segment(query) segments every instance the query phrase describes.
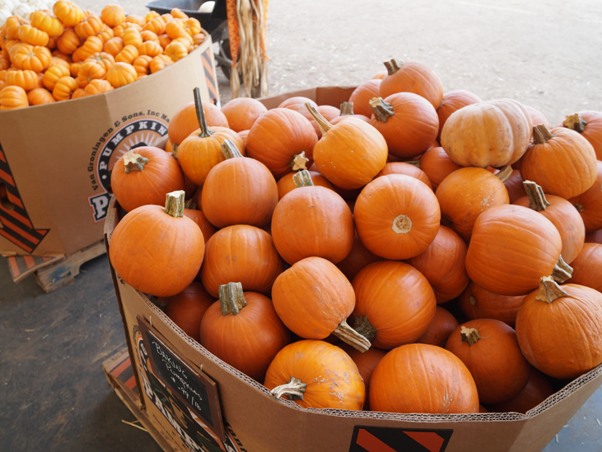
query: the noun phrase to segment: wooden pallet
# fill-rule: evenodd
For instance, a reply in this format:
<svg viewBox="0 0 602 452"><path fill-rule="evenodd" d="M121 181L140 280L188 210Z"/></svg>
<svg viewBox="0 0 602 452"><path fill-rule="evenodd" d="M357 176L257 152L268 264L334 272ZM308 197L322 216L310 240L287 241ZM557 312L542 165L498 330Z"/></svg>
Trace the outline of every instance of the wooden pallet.
<svg viewBox="0 0 602 452"><path fill-rule="evenodd" d="M80 267L85 263L105 253L106 251L104 240L101 240L73 254L65 256L11 256L7 257L9 268L13 281L17 283L29 276L33 274L38 285L47 293L52 292L74 281L75 277L80 273Z"/></svg>

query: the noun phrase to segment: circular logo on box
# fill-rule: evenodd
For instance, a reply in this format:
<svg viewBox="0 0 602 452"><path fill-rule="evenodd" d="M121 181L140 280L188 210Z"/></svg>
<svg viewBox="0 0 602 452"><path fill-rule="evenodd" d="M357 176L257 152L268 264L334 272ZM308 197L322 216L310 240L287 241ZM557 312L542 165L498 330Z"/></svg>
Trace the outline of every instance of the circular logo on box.
<svg viewBox="0 0 602 452"><path fill-rule="evenodd" d="M93 210L94 220L99 221L105 217L111 191L110 185L111 173L115 161L128 151L137 147L146 146L163 147L167 139L167 125L169 121L166 116L149 110L148 114L138 113L124 116L113 124L98 140L93 148L88 167L88 172L94 192L102 191L89 198L89 203Z"/></svg>

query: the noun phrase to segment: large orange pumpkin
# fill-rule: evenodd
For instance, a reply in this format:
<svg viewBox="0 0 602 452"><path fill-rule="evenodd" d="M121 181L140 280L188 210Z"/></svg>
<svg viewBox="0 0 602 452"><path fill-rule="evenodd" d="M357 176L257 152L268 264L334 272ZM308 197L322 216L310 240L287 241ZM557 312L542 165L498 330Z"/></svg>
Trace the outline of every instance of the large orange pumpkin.
<svg viewBox="0 0 602 452"><path fill-rule="evenodd" d="M278 275L272 287L272 301L279 316L287 327L293 332L302 338L309 339L324 339L333 334L358 349L367 350L370 346L370 342L363 336L353 330L346 321L354 309L356 297L352 285L342 272L331 262L323 258L312 256L298 261Z"/></svg>
<svg viewBox="0 0 602 452"><path fill-rule="evenodd" d="M434 143L438 134L439 120L435 108L422 96L408 92L393 93L386 98L376 97L371 100L372 115L370 122L385 138L389 152L395 156L406 159L414 157L422 153Z"/></svg>
<svg viewBox="0 0 602 452"><path fill-rule="evenodd" d="M227 119L228 124L231 129L237 132L245 130L250 130L257 118L267 112L267 108L257 99L249 97L241 97L231 99L222 106L221 109Z"/></svg>
<svg viewBox="0 0 602 452"><path fill-rule="evenodd" d="M212 353L224 361L257 381L263 381L267 369L276 354L291 341L291 334L282 323L276 313L270 299L265 295L255 292L243 291L242 284L232 282L219 287L219 300L214 303L206 310L200 325L200 343Z"/></svg>
<svg viewBox="0 0 602 452"><path fill-rule="evenodd" d="M165 312L170 319L188 335L197 341L200 341L199 330L202 318L208 307L216 300L208 294L200 282L194 281L181 292L171 297L163 297L158 300L160 304L165 305Z"/></svg>
<svg viewBox="0 0 602 452"><path fill-rule="evenodd" d="M522 206L506 204L489 208L480 215L475 222L466 257L466 269L472 281L491 292L507 295L520 295L528 293L537 288L541 277L551 275L559 262L562 245L561 237L553 223L532 209Z"/></svg>
<svg viewBox="0 0 602 452"><path fill-rule="evenodd" d="M319 256L327 259L334 263L342 261L349 253L352 247L355 233L352 214L351 210L343 198L331 189L313 185L310 178L304 187L300 181L300 186L290 192L278 201L273 212L271 224L271 231L275 246L281 256L287 263L292 264L306 257L313 256ZM300 178L304 175L310 177L306 169L295 175Z"/></svg>
<svg viewBox="0 0 602 452"><path fill-rule="evenodd" d="M284 347L275 357L268 368L264 383L274 397L292 400L300 406L308 408L325 408L351 410L361 410L364 404L365 394L365 385L355 363L344 350L327 342L318 340L300 340Z"/></svg>
<svg viewBox="0 0 602 452"><path fill-rule="evenodd" d="M526 295L516 295L516 296L497 294L487 290L471 282L458 298L458 305L462 313L469 319L491 318L502 321L514 327L517 313Z"/></svg>
<svg viewBox="0 0 602 452"><path fill-rule="evenodd" d="M205 244L202 232L194 221L183 215L184 205L184 191L167 193L165 206L151 205L140 206L127 213L116 226L110 238L109 258L117 274L127 283L139 291L161 297L173 296L181 292L193 281L200 269L204 256Z"/></svg>
<svg viewBox="0 0 602 452"><path fill-rule="evenodd" d="M372 116L372 110L370 106L370 100L375 97L379 97L379 91L381 79L370 79L361 83L354 89L350 95L349 100L352 104L354 114L359 114L368 117Z"/></svg>
<svg viewBox="0 0 602 452"><path fill-rule="evenodd" d="M217 165L208 172L202 188L201 197L201 204L202 210L209 221L218 228L236 224L248 224L260 227L268 225L272 218L272 214L278 201L278 190L276 180L267 167L259 161L243 156L231 141L227 140L221 145L226 160Z"/></svg>
<svg viewBox="0 0 602 452"><path fill-rule="evenodd" d="M476 385L472 376L462 361L452 353L441 347L428 344L406 344L389 351L380 361L372 373L369 398L371 410L378 411L404 413L428 413L432 414L475 413L479 412L479 403Z"/></svg>
<svg viewBox="0 0 602 452"><path fill-rule="evenodd" d="M575 131L579 133L590 142L594 149L598 160L602 160L602 112L587 110L585 111L580 111L567 116L563 122L563 126Z"/></svg>
<svg viewBox="0 0 602 452"><path fill-rule="evenodd" d="M220 285L233 281L240 282L251 291L269 294L273 283L276 277L283 269L283 263L274 246L271 235L263 229L249 225L232 225L221 229L214 233L206 244L205 260L201 270L201 280L209 293L217 298Z"/></svg>
<svg viewBox="0 0 602 452"><path fill-rule="evenodd" d="M538 125L533 130L534 140L521 160L520 171L524 180L531 180L540 185L545 193L567 198L575 197L583 193L593 185L596 179L596 155L592 145L580 134L568 128L560 127L549 129L542 125Z"/></svg>
<svg viewBox="0 0 602 452"><path fill-rule="evenodd" d="M414 177L398 174L391 174L376 178L365 186L358 196L354 208L354 216L359 237L366 248L375 254L387 259L406 259L414 257L424 252L435 237L439 228L441 215L439 204L432 190L426 185Z"/></svg>
<svg viewBox="0 0 602 452"><path fill-rule="evenodd" d="M444 178L452 172L462 167L453 161L441 146L432 146L422 154L418 162L420 168L428 177L434 190L436 190L438 186Z"/></svg>
<svg viewBox="0 0 602 452"><path fill-rule="evenodd" d="M559 286L551 277L543 277L539 287L527 296L517 315L516 322L516 331L519 344L523 354L532 365L547 375L556 378L574 378L594 368L602 363L602 293L594 289L576 284L566 284Z"/></svg>
<svg viewBox="0 0 602 452"><path fill-rule="evenodd" d="M583 244L581 251L571 263L573 270L571 278L568 282L587 286L602 292L602 243L588 243Z"/></svg>
<svg viewBox="0 0 602 452"><path fill-rule="evenodd" d="M317 170L336 186L345 189L356 189L362 187L372 180L382 169L387 161L388 151L386 141L376 128L365 121L354 117L350 117L333 125L326 120L317 110L309 104L305 104L322 131L321 137L313 148L313 157Z"/></svg>
<svg viewBox="0 0 602 452"><path fill-rule="evenodd" d="M500 403L515 397L523 389L527 382L530 374L530 365L522 354L517 341L514 329L505 323L495 319L477 319L462 323L448 338L445 347L461 359L470 371L475 381L480 403Z"/></svg>
<svg viewBox="0 0 602 452"><path fill-rule="evenodd" d="M449 116L441 132L441 144L453 161L463 166L488 167L486 166L501 167L517 162L526 151L531 138L531 122L529 114L523 105L513 99L494 99L468 105L456 111Z"/></svg>
<svg viewBox="0 0 602 452"><path fill-rule="evenodd" d="M443 86L441 81L437 74L429 67L422 63L414 61L409 61L401 62L395 59L391 59L384 63L387 70L387 73L381 81L379 88L379 96L385 98L393 93L402 92L409 92L417 94L425 98L437 109L441 103L443 96Z"/></svg>
<svg viewBox="0 0 602 452"><path fill-rule="evenodd" d="M410 265L402 262L390 261L380 261L368 265L358 272L352 282L356 300L352 316L352 324L355 329L369 339L374 346L383 349L391 349L403 344L413 342L425 333L435 314L436 306L436 301L434 293L427 279L420 272Z"/></svg>

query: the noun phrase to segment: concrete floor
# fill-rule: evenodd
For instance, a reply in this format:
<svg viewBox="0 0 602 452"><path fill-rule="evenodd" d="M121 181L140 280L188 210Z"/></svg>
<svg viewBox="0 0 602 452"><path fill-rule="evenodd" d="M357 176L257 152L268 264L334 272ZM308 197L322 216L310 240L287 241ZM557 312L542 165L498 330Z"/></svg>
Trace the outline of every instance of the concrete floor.
<svg viewBox="0 0 602 452"><path fill-rule="evenodd" d="M504 96L513 97L540 109L554 123L570 112L585 108L602 110L602 61L599 57L602 41L599 29L602 19L602 5L596 1L562 2L558 0L519 1L501 2L434 1L426 2L344 1L291 0L271 2L269 34L271 94L317 85L356 84L382 69L381 62L391 57L418 59L432 65L440 75L448 89L467 88L485 98ZM102 362L124 346L124 336L106 255L86 263L75 282L55 292L46 295L31 277L18 284L12 283L4 258L0 261L0 451L151 451L160 449L149 435L124 423L135 419L117 397L103 375ZM598 389L544 450L548 452L563 451L602 451L602 389ZM145 12L144 2L130 0L122 2L130 12ZM220 88L224 102L230 97L227 81L220 75ZM108 1L81 1L95 9Z"/></svg>

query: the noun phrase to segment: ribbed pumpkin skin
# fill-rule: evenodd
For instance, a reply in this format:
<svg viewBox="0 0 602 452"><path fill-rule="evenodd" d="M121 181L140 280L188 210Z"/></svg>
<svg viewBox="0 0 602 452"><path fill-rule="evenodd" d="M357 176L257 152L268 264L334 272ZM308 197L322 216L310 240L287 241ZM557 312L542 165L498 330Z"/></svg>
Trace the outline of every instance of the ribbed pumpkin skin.
<svg viewBox="0 0 602 452"><path fill-rule="evenodd" d="M572 204L564 198L553 195L546 195L545 197L550 204L543 210L538 212L551 221L559 232L563 243L561 254L565 262L570 263L577 257L583 246L585 239L585 226L582 217ZM529 207L530 202L528 197L521 197L514 202L514 204Z"/></svg>
<svg viewBox="0 0 602 452"><path fill-rule="evenodd" d="M332 262L320 257L308 257L295 263L277 277L272 288L272 301L279 316L286 326L297 335L306 339L324 339L330 335L342 321L347 319L354 309L356 297L352 285L344 275Z"/></svg>
<svg viewBox="0 0 602 452"><path fill-rule="evenodd" d="M250 291L268 294L276 277L283 270L283 263L274 246L271 235L264 230L250 225L232 225L219 230L207 241L204 264L201 270L201 280L209 293L217 298L220 285L233 281L239 282Z"/></svg>
<svg viewBox="0 0 602 452"><path fill-rule="evenodd" d="M459 358L443 348L427 344L406 344L390 351L381 360L372 373L369 398L371 410L388 412L444 414L459 413L478 413L479 403L475 382L469 371Z"/></svg>
<svg viewBox="0 0 602 452"><path fill-rule="evenodd" d="M514 327L517 313L526 295L520 295L514 296L497 294L489 291L471 282L458 299L459 306L463 314L469 319L490 318L502 321L513 327Z"/></svg>
<svg viewBox="0 0 602 452"><path fill-rule="evenodd" d="M541 186L545 193L559 196L567 199L582 194L592 186L596 179L596 167L597 161L595 152L591 144L577 132L563 127L557 127L549 130L552 136L546 143L532 143L521 160L520 171L524 180L534 181Z"/></svg>
<svg viewBox="0 0 602 452"><path fill-rule="evenodd" d="M417 94L406 92L390 94L382 103L392 110L392 115L380 115L377 107L373 107L374 113L369 121L385 138L390 153L401 158L410 158L418 155L423 152L435 142L439 128L439 120L436 110L428 100Z"/></svg>
<svg viewBox="0 0 602 452"><path fill-rule="evenodd" d="M247 137L246 147L248 155L264 163L277 178L293 170L291 166L294 156L304 151L306 158L312 159L313 148L317 140L317 135L310 121L299 112L286 108L274 108L264 114L254 122Z"/></svg>
<svg viewBox="0 0 602 452"><path fill-rule="evenodd" d="M449 336L445 348L453 353L461 359L470 371L475 381L480 403L500 403L515 397L523 389L527 382L530 374L530 365L522 354L517 341L514 329L505 323L495 319L478 319L463 323ZM476 329L480 338L471 345L462 336L462 327Z"/></svg>
<svg viewBox="0 0 602 452"><path fill-rule="evenodd" d="M505 295L520 295L528 293L538 287L540 278L551 274L558 260L562 247L560 235L552 223L537 212L522 206L508 205L490 207L478 217L475 223L466 258L466 270L471 280L489 291Z"/></svg>
<svg viewBox="0 0 602 452"><path fill-rule="evenodd" d="M594 289L576 284L563 284L560 288L569 294L568 296L555 299L550 303L536 299L541 294L538 288L527 296L517 315L516 324L517 337L523 354L533 366L547 375L556 378L574 378L592 369L602 363L602 294Z"/></svg>
<svg viewBox="0 0 602 452"><path fill-rule="evenodd" d="M354 410L359 410L364 406L365 392L365 386L357 367L348 354L338 347L323 341L311 340L300 340L284 347L276 356L268 368L264 384L270 390L280 385L288 383L292 377L297 378L307 385L302 399L293 400L299 405L306 408L328 408Z"/></svg>
<svg viewBox="0 0 602 452"><path fill-rule="evenodd" d="M109 258L116 272L127 283L139 291L161 297L173 296L185 289L195 278L204 259L205 244L201 230L191 218L183 217L175 218L166 213L163 207L156 205L146 205L136 208L125 215L115 228L110 239Z"/></svg>
<svg viewBox="0 0 602 452"><path fill-rule="evenodd" d="M451 160L449 156L441 146L433 146L424 152L420 158L419 163L420 169L428 176L434 191L444 178L452 172L462 167Z"/></svg>
<svg viewBox="0 0 602 452"><path fill-rule="evenodd" d="M345 189L354 189L361 188L373 179L382 169L386 163L388 154L387 142L375 127L364 121L355 117L351 117L334 125L324 133L313 149L313 156L317 170L336 186Z"/></svg>
<svg viewBox="0 0 602 452"><path fill-rule="evenodd" d="M128 211L140 206L147 204L164 205L166 194L172 191L185 189L184 176L176 160L168 153L158 147L148 146L141 146L131 151L148 160L141 170L133 170L126 173L123 156L115 162L111 175L111 188L114 195L121 207Z"/></svg>
<svg viewBox="0 0 602 452"><path fill-rule="evenodd" d="M247 224L260 227L266 226L271 222L272 214L278 201L278 190L276 181L269 169L259 161L244 157L234 157L222 162L208 173L204 183L201 195L202 211L210 222L218 228L236 224Z"/></svg>
<svg viewBox="0 0 602 452"><path fill-rule="evenodd" d="M441 145L450 156L453 161L462 166L474 166L484 168L488 166L501 167L518 161L526 151L531 137L531 127L530 116L524 107L518 102L511 99L494 99L465 106L450 115L445 123L441 132Z"/></svg>
<svg viewBox="0 0 602 452"><path fill-rule="evenodd" d="M462 89L458 89L445 92L442 99L441 103L436 111L439 119L439 129L437 137L439 141L441 131L448 117L454 112L465 106L483 101L480 97L469 91Z"/></svg>
<svg viewBox="0 0 602 452"><path fill-rule="evenodd" d="M570 199L571 203L575 206L581 215L586 228L586 232L590 233L602 228L602 161L597 161L597 175L594 184L587 190L583 193Z"/></svg>
<svg viewBox="0 0 602 452"><path fill-rule="evenodd" d="M433 288L438 303L449 301L461 294L469 283L469 279L465 267L465 262L467 246L462 238L450 228L441 225L434 239L424 252L408 261L413 266L425 276Z"/></svg>
<svg viewBox="0 0 602 452"><path fill-rule="evenodd" d="M602 244L598 243L585 243L579 255L572 261L573 273L571 278L568 282L587 286L602 292Z"/></svg>
<svg viewBox="0 0 602 452"><path fill-rule="evenodd" d="M353 103L353 110L355 114L360 114L369 117L373 114L369 104L370 100L374 97L378 97L381 80L379 79L370 79L359 84L350 95L349 101Z"/></svg>
<svg viewBox="0 0 602 452"><path fill-rule="evenodd" d="M419 338L425 332L435 315L436 301L434 293L426 278L420 272L410 265L402 262L388 261L381 261L370 264L362 269L355 277L352 282L356 297L356 301L352 316L352 325L357 331L362 318L366 318L375 329L374 338L368 337L374 346L383 349L391 349L403 344L412 342Z"/></svg>
<svg viewBox="0 0 602 452"><path fill-rule="evenodd" d="M420 95L429 101L435 109L438 108L443 97L443 86L441 80L435 72L423 63L412 61L400 62L400 69L393 73L389 73L383 78L379 87L380 96L384 98L394 93L401 92L409 92Z"/></svg>
<svg viewBox="0 0 602 452"><path fill-rule="evenodd" d="M247 304L236 314L222 314L220 300L213 303L206 311L200 325L200 343L212 353L224 361L257 381L263 381L267 369L275 355L286 345L290 342L291 334L282 323L277 315L269 298L256 292L244 292L244 297Z"/></svg>
<svg viewBox="0 0 602 452"><path fill-rule="evenodd" d="M250 129L258 117L267 112L267 108L257 99L249 97L240 97L231 99L222 106L221 111L226 116L229 127L233 130L237 132Z"/></svg>
<svg viewBox="0 0 602 452"><path fill-rule="evenodd" d="M440 225L441 214L438 201L430 188L415 178L407 175L393 174L379 177L367 184L358 196L354 208L354 216L357 232L362 242L367 249L377 255L386 259L406 259L414 257L424 252L435 237Z"/></svg>
<svg viewBox="0 0 602 452"><path fill-rule="evenodd" d="M391 174L403 174L411 176L416 178L427 185L430 189L432 186L431 181L427 175L422 169L415 165L407 162L399 161L391 161L386 163L382 170L381 170L377 176L381 176Z"/></svg>
<svg viewBox="0 0 602 452"><path fill-rule="evenodd" d="M503 182L491 172L483 168L471 167L465 167L457 170L448 175L439 185L435 193L440 206L444 222L448 221L451 227L462 237L467 240L469 239L476 219L482 212L495 205L501 205L510 203L508 193Z"/></svg>
<svg viewBox="0 0 602 452"><path fill-rule="evenodd" d="M294 189L281 199L275 207L272 218L271 229L274 244L279 253L287 263L292 264L306 257L313 256L319 256L327 259L335 263L342 261L349 253L352 247L355 233L351 209L339 194L327 188L318 186L306 186Z"/></svg>

